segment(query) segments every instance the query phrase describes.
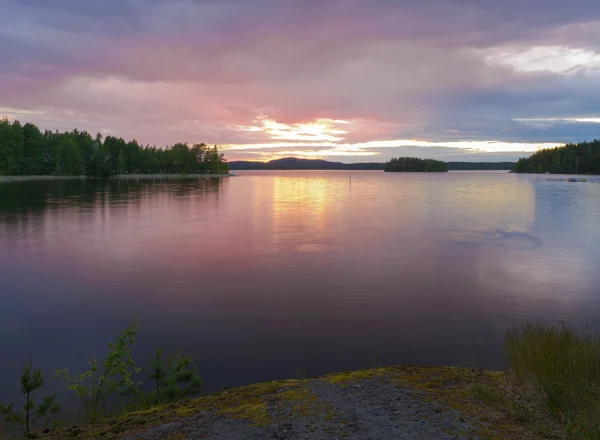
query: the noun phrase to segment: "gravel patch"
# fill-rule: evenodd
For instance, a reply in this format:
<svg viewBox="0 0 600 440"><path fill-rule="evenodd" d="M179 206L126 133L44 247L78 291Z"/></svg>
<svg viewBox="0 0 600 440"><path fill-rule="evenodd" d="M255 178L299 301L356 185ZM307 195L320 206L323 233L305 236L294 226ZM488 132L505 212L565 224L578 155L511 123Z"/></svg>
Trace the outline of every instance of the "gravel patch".
<svg viewBox="0 0 600 440"><path fill-rule="evenodd" d="M427 398L427 393L417 390L392 384L388 378L379 377L356 381L346 384L331 383L325 379L313 380L290 392L267 399L264 409L264 421L257 423L234 416L220 415L207 411L170 423L158 426L133 436L127 437L123 440L187 439L219 440L263 440L267 439L282 440L316 440L337 439L360 440L420 439L476 440L480 437L468 436L478 428L476 422L467 420L458 412Z"/></svg>

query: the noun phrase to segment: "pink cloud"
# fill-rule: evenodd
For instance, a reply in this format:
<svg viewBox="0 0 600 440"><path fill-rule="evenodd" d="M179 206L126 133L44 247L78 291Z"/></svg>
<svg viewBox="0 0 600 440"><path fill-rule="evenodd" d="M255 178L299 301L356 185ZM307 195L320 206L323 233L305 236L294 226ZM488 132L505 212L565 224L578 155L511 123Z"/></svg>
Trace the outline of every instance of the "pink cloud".
<svg viewBox="0 0 600 440"><path fill-rule="evenodd" d="M552 0L553 8L513 1L495 5L426 0L421 2L375 0L368 2L346 0L237 2L200 0L114 2L114 9L103 10L80 2L60 0L53 6L40 0L30 0L28 6L9 0L0 24L0 54L6 62L0 68L0 106L50 129L80 128L93 132L104 130L159 146L181 141L227 144L252 144L277 141L269 133L239 129L257 125L264 116L284 124L306 124L321 119L338 119L352 122L338 142L353 143L392 139L456 140L477 138L513 141L542 140L570 140L577 132L550 131L515 123L518 118L582 116L598 117L597 97L588 91L600 86L600 76L591 71L584 80L545 72L524 72L504 63L490 63L486 54L494 50L549 44L573 44L594 54L597 34L589 21L600 17L598 5L583 1L559 14L560 2ZM565 100L567 96L578 97L576 105ZM546 115L550 108L558 115Z"/></svg>

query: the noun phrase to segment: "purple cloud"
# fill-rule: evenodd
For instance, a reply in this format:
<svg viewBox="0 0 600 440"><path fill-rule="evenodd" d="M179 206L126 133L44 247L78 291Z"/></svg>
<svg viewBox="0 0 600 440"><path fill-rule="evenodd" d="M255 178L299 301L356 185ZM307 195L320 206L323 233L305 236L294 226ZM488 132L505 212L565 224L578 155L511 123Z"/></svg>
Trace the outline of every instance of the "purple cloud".
<svg viewBox="0 0 600 440"><path fill-rule="evenodd" d="M105 131L159 146L179 141L241 145L283 142L262 129L265 118L292 126L313 128L319 118L348 121L341 143L350 144L401 139L441 142L494 140L506 142L538 142L557 143L590 139L600 124L559 120L600 118L600 3L580 0L567 4L558 0L483 2L471 0L442 1L352 0L218 0L90 0L6 0L0 22L0 115L35 122L43 128ZM371 148L374 160L403 150ZM444 155L440 150L429 148L432 157ZM456 154L474 157L457 147ZM546 120L533 125L527 119Z"/></svg>

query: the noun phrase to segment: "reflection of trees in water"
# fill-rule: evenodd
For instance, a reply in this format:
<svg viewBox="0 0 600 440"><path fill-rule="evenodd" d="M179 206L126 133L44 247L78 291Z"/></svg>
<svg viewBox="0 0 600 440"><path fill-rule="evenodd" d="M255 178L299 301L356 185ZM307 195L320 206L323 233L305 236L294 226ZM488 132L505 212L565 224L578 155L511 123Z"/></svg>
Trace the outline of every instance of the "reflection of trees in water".
<svg viewBox="0 0 600 440"><path fill-rule="evenodd" d="M88 209L101 208L107 205L125 203L129 206L137 206L144 200L151 201L160 197L174 198L197 197L201 199L218 194L224 183L224 179L216 178L201 178L197 179L166 180L158 179L104 179L29 181L0 184L0 221L15 222L26 221L30 214L40 217L39 213L72 210L82 211Z"/></svg>

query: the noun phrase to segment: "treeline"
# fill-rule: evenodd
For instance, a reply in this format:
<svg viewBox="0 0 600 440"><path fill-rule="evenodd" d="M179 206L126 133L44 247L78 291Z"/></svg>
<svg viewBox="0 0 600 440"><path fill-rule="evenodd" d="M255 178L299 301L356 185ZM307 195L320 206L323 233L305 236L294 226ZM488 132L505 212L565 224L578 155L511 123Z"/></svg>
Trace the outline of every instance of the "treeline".
<svg viewBox="0 0 600 440"><path fill-rule="evenodd" d="M431 159L422 159L411 157L402 157L398 158L394 158L385 164L384 172L448 172L448 166L445 162Z"/></svg>
<svg viewBox="0 0 600 440"><path fill-rule="evenodd" d="M236 170L384 170L386 165L384 162L376 162L348 163L335 162L317 159L303 159L292 157L263 162L255 161L235 161L227 162L230 168ZM463 162L455 161L447 163L449 170L512 170L516 162Z"/></svg>
<svg viewBox="0 0 600 440"><path fill-rule="evenodd" d="M18 121L0 120L0 175L82 175L98 177L106 177L119 174L214 174L227 172L228 168L222 155L215 146L211 148L205 144L195 144L191 148L183 142L164 149L139 145L135 139L128 142L121 138L110 136L103 138L100 133L93 137L88 133L76 130L61 133L48 130L41 132L36 125L29 123L23 125Z"/></svg>
<svg viewBox="0 0 600 440"><path fill-rule="evenodd" d="M566 174L600 174L600 140L595 139L593 142L584 142L576 144L568 144L563 146L550 149L544 149L535 153L528 158L521 158L513 168L513 172L520 173L539 173Z"/></svg>
<svg viewBox="0 0 600 440"><path fill-rule="evenodd" d="M513 169L516 163L514 162L455 162L447 162L448 169L452 171L463 171L486 170L488 171L493 170L504 170L508 171Z"/></svg>

